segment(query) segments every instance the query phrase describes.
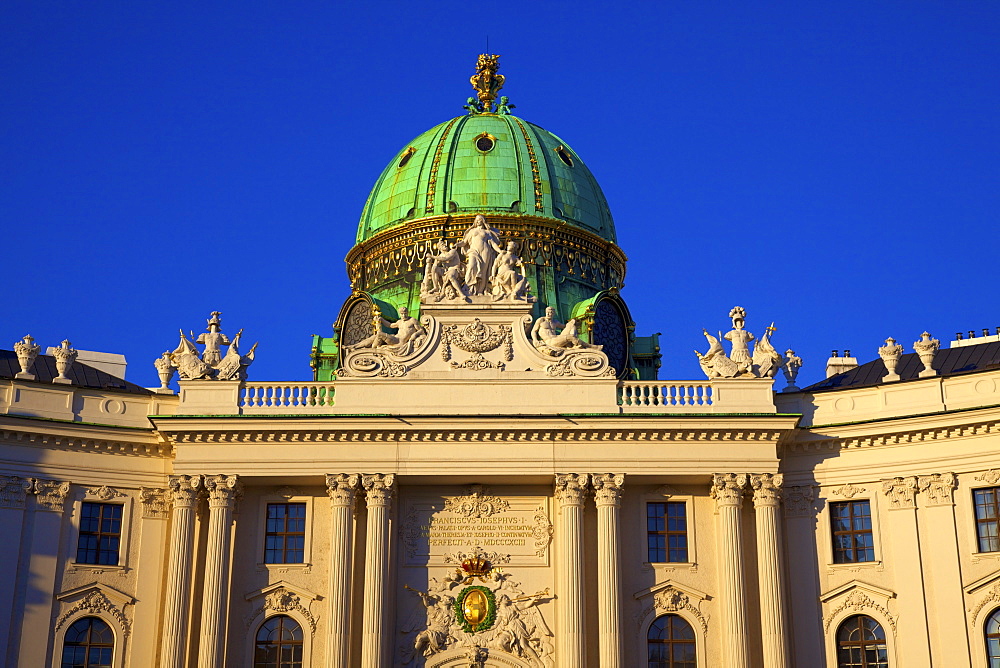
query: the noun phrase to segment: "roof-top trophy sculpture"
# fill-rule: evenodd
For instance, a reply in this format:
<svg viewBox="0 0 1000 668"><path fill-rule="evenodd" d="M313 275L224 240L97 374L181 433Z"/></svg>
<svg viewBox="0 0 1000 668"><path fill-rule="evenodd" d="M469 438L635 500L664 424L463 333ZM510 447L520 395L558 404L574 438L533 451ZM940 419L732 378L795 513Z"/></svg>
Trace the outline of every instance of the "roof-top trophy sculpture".
<svg viewBox="0 0 1000 668"><path fill-rule="evenodd" d="M195 338L194 333L190 333L190 340L181 329L179 346L171 353L165 353L161 360L169 356L170 362L177 370L181 380L246 380L246 368L254 361L256 342L246 354L241 354L239 348L243 330L241 329L231 340L221 332L221 312L213 311L207 322L208 331ZM204 353L199 353L195 343L205 345ZM229 345L225 357L221 353L222 345ZM156 369L160 370L162 363L158 360Z"/></svg>
<svg viewBox="0 0 1000 668"><path fill-rule="evenodd" d="M783 359L770 342L770 337L776 329L772 323L755 343L752 355L747 344L755 339L754 335L744 329L746 312L742 307L736 306L729 313L734 328L724 335L719 331L719 338L714 337L703 328L703 333L711 347L705 354L695 351L702 369L708 378L774 378L782 364ZM727 357L719 340L721 338L731 342L732 347L731 354Z"/></svg>
<svg viewBox="0 0 1000 668"><path fill-rule="evenodd" d="M492 113L494 101L499 91L504 85L505 77L497 72L499 66L498 61L500 54L481 54L477 59L476 72L470 79L471 86L477 91L478 103L478 111L482 113ZM475 105L475 101L471 97L467 106Z"/></svg>

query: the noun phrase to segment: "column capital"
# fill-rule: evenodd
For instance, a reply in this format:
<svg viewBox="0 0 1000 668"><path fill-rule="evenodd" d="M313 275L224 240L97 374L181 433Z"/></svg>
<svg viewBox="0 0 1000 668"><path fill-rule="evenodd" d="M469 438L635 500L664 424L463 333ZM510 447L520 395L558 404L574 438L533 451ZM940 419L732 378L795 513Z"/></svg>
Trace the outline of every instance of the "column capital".
<svg viewBox="0 0 1000 668"><path fill-rule="evenodd" d="M586 474L574 474L555 474L555 495L562 506L583 506L589 483L589 476Z"/></svg>
<svg viewBox="0 0 1000 668"><path fill-rule="evenodd" d="M623 492L625 475L608 473L604 474L592 474L591 481L597 506L620 506L621 498Z"/></svg>
<svg viewBox="0 0 1000 668"><path fill-rule="evenodd" d="M882 480L882 487L883 493L890 499L890 510L899 509L910 509L915 508L915 497L918 485L916 476L909 476L907 477L898 477Z"/></svg>
<svg viewBox="0 0 1000 668"><path fill-rule="evenodd" d="M930 506L951 505L954 503L953 496L954 490L957 485L956 474L949 472L945 473L937 473L926 476L919 476L918 483L920 491L926 495Z"/></svg>
<svg viewBox="0 0 1000 668"><path fill-rule="evenodd" d="M360 474L326 474L327 493L331 500L331 505L337 507L353 507L355 504L356 495L360 479Z"/></svg>
<svg viewBox="0 0 1000 668"><path fill-rule="evenodd" d="M37 503L42 507L48 510L58 512L62 512L65 507L65 501L71 487L69 482L45 479L33 479L33 483L32 490L36 496Z"/></svg>
<svg viewBox="0 0 1000 668"><path fill-rule="evenodd" d="M361 477L363 486L366 491L367 504L369 507L376 506L388 506L395 491L395 474L365 474Z"/></svg>
<svg viewBox="0 0 1000 668"><path fill-rule="evenodd" d="M780 474L752 474L750 477L750 484L753 491L753 498L755 507L768 506L776 507L780 505L781 499L781 489L783 482L783 476Z"/></svg>
<svg viewBox="0 0 1000 668"><path fill-rule="evenodd" d="M168 490L175 509L180 508L192 508L196 505L202 489L202 476L176 475L171 475L168 480Z"/></svg>
<svg viewBox="0 0 1000 668"><path fill-rule="evenodd" d="M783 488L785 515L789 517L808 517L815 513L816 489L816 485L802 485L800 486L787 486Z"/></svg>
<svg viewBox="0 0 1000 668"><path fill-rule="evenodd" d="M210 508L232 508L243 493L243 486L238 475L207 475L202 478L202 483L207 491Z"/></svg>
<svg viewBox="0 0 1000 668"><path fill-rule="evenodd" d="M16 476L0 476L0 508L25 508L26 496L33 489L33 481L29 478L23 478Z"/></svg>
<svg viewBox="0 0 1000 668"><path fill-rule="evenodd" d="M727 506L731 506L742 507L744 491L747 485L747 474L741 474L727 473L725 474L717 473L713 475L713 483L711 489L711 497L715 500L718 507Z"/></svg>

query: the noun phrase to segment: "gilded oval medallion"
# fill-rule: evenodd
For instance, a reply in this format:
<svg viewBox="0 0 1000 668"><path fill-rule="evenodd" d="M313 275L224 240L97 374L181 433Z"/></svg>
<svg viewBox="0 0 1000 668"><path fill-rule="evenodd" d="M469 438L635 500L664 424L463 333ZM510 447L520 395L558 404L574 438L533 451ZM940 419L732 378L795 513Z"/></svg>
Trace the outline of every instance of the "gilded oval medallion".
<svg viewBox="0 0 1000 668"><path fill-rule="evenodd" d="M465 597L463 607L464 618L474 627L480 625L485 619L488 613L488 601L484 593L477 589L472 589Z"/></svg>
<svg viewBox="0 0 1000 668"><path fill-rule="evenodd" d="M487 630L493 625L496 614L496 604L495 597L492 591L486 587L480 586L472 586L464 588L455 601L454 608L461 626L468 633L474 633Z"/></svg>

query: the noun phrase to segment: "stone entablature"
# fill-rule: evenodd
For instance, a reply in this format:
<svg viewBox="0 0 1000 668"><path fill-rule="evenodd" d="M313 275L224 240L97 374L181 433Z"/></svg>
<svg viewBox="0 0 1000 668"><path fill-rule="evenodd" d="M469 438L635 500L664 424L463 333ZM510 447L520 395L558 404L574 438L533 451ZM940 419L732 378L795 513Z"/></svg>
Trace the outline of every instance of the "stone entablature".
<svg viewBox="0 0 1000 668"><path fill-rule="evenodd" d="M147 395L91 389L65 384L55 384L16 380L0 381L0 415L35 417L120 427L151 427L147 415L172 414L177 406L177 398L167 395Z"/></svg>

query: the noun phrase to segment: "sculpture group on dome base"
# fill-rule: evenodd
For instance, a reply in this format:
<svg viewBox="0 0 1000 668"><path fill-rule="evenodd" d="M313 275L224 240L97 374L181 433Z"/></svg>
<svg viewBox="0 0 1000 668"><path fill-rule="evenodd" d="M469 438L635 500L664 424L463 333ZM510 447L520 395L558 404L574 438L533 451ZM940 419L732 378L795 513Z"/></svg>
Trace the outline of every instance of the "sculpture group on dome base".
<svg viewBox="0 0 1000 668"><path fill-rule="evenodd" d="M719 331L718 339L702 329L710 347L708 351L703 354L696 350L701 368L709 379L720 378L773 378L785 366L790 385L793 381L802 360L789 351L789 357L783 357L773 346L770 340L771 336L776 330L773 323L765 329L765 333L759 339L755 339L754 335L744 329L746 312L741 306L735 306L728 315L732 320L733 329L724 335ZM731 343L730 356L726 355L719 339L725 339ZM751 354L748 344L752 341L756 341Z"/></svg>
<svg viewBox="0 0 1000 668"><path fill-rule="evenodd" d="M458 242L449 243L443 239L438 242L435 253L428 253L425 258L425 268L420 293L421 303L490 303L495 302L518 303L534 303L527 278L523 274L523 264L517 253L517 244L513 240L501 245L499 232L488 225L484 216L477 214L472 225Z"/></svg>

